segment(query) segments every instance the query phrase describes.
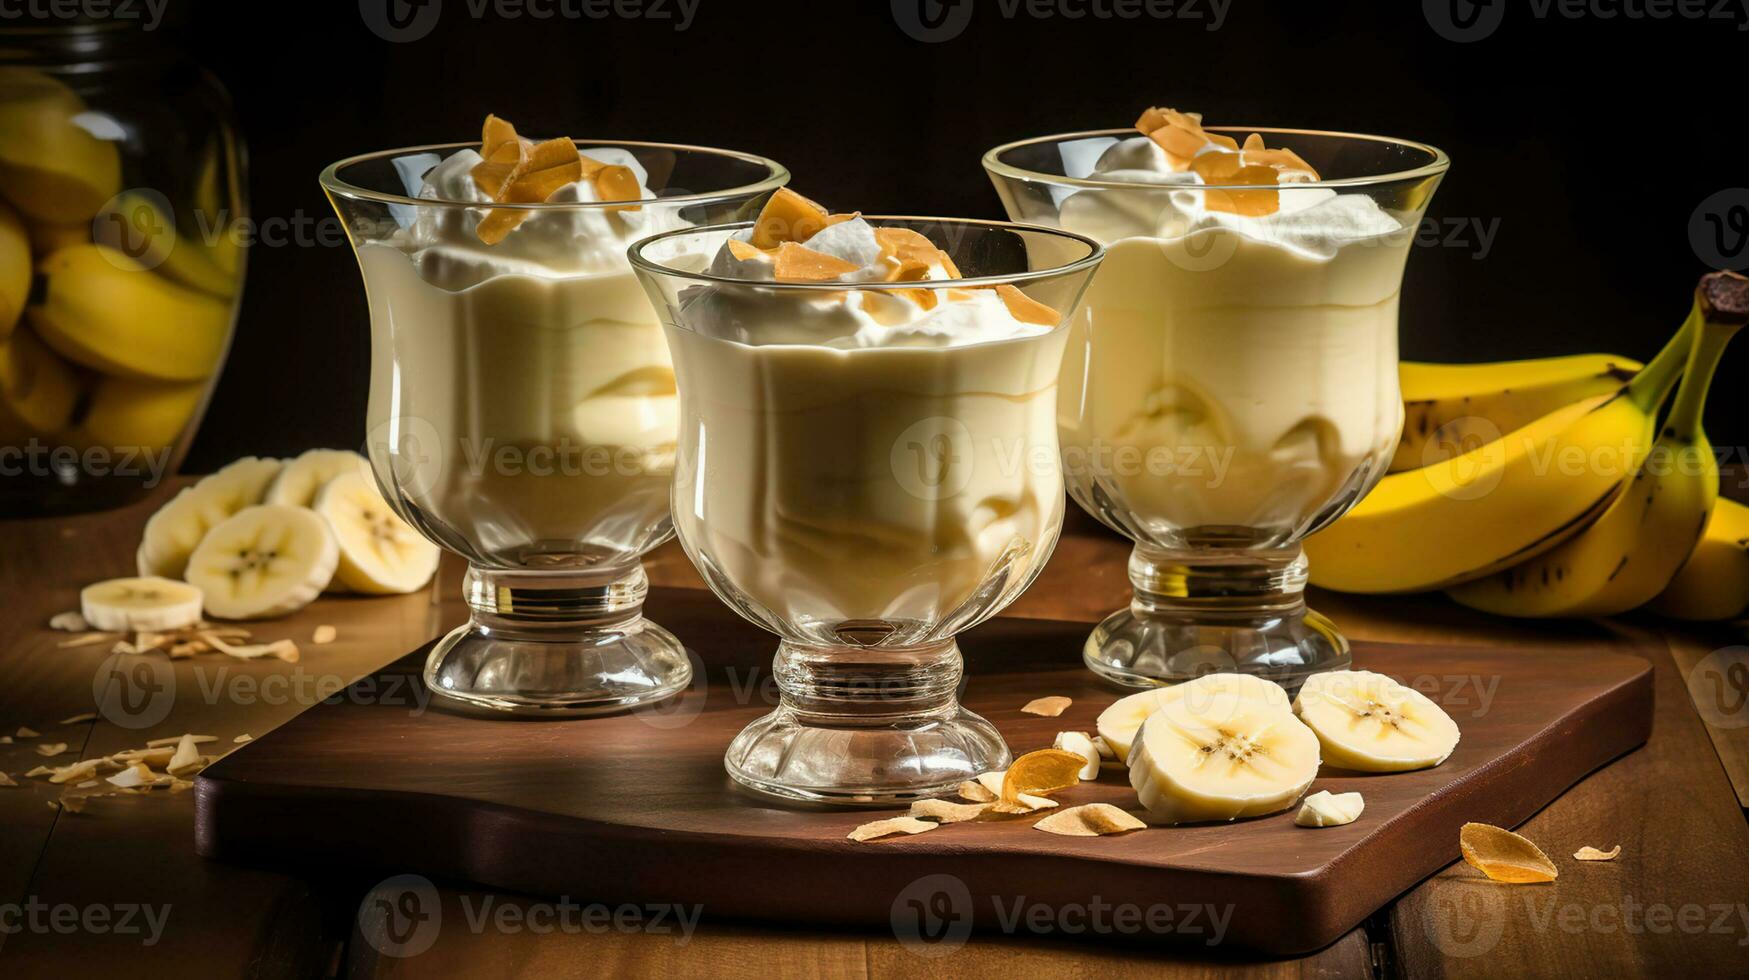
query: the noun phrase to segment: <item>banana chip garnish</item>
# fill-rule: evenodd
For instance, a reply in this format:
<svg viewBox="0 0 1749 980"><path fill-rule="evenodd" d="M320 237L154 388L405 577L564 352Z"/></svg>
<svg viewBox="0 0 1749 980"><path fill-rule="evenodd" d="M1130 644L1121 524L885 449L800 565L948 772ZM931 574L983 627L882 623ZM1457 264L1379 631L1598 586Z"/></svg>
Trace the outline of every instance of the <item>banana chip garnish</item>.
<svg viewBox="0 0 1749 980"><path fill-rule="evenodd" d="M483 125L479 164L469 171L477 186L497 204L543 204L559 189L589 177L595 187L598 201L635 201L641 197L636 176L628 167L604 164L582 154L568 136L536 143L518 135L512 123L490 114ZM475 228L478 238L487 245L499 244L532 213L520 208L491 209Z"/></svg>
<svg viewBox="0 0 1749 980"><path fill-rule="evenodd" d="M1606 851L1590 846L1584 846L1573 854L1574 860L1603 862L1612 861L1619 857L1623 848L1619 844Z"/></svg>
<svg viewBox="0 0 1749 980"><path fill-rule="evenodd" d="M1045 817L1033 824L1035 829L1063 836L1094 837L1123 833L1146 828L1147 824L1132 814L1110 804L1094 803L1072 807Z"/></svg>
<svg viewBox="0 0 1749 980"><path fill-rule="evenodd" d="M1556 880L1559 871L1550 859L1531 841L1515 833L1495 826L1473 822L1464 824L1460 832L1460 849L1465 860L1492 880L1509 883L1542 883Z"/></svg>
<svg viewBox="0 0 1749 980"><path fill-rule="evenodd" d="M1038 808L1028 801L1026 797L1041 797L1077 785L1080 780L1079 773L1086 761L1078 754L1058 749L1041 749L1023 755L1006 771L1001 784L1000 798L991 806L994 811L1004 813L1026 813Z"/></svg>
<svg viewBox="0 0 1749 980"><path fill-rule="evenodd" d="M1255 185L1259 190L1211 190L1204 193L1204 205L1210 210L1255 217L1276 213L1279 209L1278 184L1320 180L1318 172L1289 148L1267 149L1260 133L1250 133L1242 147L1231 137L1203 130L1202 115L1155 107L1145 110L1135 124L1137 130L1148 137L1164 151L1171 167L1176 172L1196 171L1208 185Z"/></svg>
<svg viewBox="0 0 1749 980"><path fill-rule="evenodd" d="M935 829L941 825L936 822L923 820L908 816L901 816L860 825L847 835L847 839L857 842L866 842L898 834L915 835Z"/></svg>
<svg viewBox="0 0 1749 980"><path fill-rule="evenodd" d="M934 799L916 800L911 806L908 816L916 818L934 820L942 824L964 822L979 819L989 808L989 803L956 803L948 800Z"/></svg>
<svg viewBox="0 0 1749 980"><path fill-rule="evenodd" d="M1021 708L1022 713L1031 714L1046 717L1058 717L1072 704L1072 699L1064 696L1049 696L1032 700Z"/></svg>

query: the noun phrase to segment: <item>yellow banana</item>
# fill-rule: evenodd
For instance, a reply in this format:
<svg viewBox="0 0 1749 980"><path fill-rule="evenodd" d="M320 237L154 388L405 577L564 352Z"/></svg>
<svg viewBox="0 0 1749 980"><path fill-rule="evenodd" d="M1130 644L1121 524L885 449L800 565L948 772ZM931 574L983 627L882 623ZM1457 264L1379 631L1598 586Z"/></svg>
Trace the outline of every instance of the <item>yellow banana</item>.
<svg viewBox="0 0 1749 980"><path fill-rule="evenodd" d="M20 67L0 67L0 192L22 212L35 220L60 224L87 223L119 189L121 169L117 145L94 135L79 123L86 106L73 91L41 71Z"/></svg>
<svg viewBox="0 0 1749 980"><path fill-rule="evenodd" d="M98 380L92 391L87 408L74 436L80 444L117 448L154 449L173 445L196 411L207 388L205 381L167 383L120 377L106 377Z"/></svg>
<svg viewBox="0 0 1749 980"><path fill-rule="evenodd" d="M79 397L79 383L74 371L51 351L28 329L18 329L0 348L0 445L21 446L34 436L51 438L69 424Z"/></svg>
<svg viewBox="0 0 1749 980"><path fill-rule="evenodd" d="M1566 405L1595 396L1613 393L1643 366L1637 361L1605 353L1481 364L1440 364L1404 362L1399 371L1405 407L1404 431L1389 469L1391 473L1432 465L1514 431Z"/></svg>
<svg viewBox="0 0 1749 980"><path fill-rule="evenodd" d="M17 324L27 301L32 279L32 262L27 228L17 213L0 200L0 341L6 340Z"/></svg>
<svg viewBox="0 0 1749 980"><path fill-rule="evenodd" d="M27 308L27 316L47 344L69 359L108 375L168 381L191 381L207 377L216 370L227 339L231 310L229 302L168 282L117 251L98 245L85 245L59 250L41 263L48 285L43 303Z"/></svg>
<svg viewBox="0 0 1749 980"><path fill-rule="evenodd" d="M236 279L217 265L201 242L184 238L179 234L173 217L147 196L130 191L119 195L106 206L93 225L96 243L116 249L139 261L144 266L166 275L181 284L224 299L236 293Z"/></svg>
<svg viewBox="0 0 1749 980"><path fill-rule="evenodd" d="M1618 615L1651 601L1671 582L1701 535L1717 498L1719 474L1716 458L1700 424L1708 389L1727 342L1749 319L1749 280L1727 272L1705 276L1695 299L1703 320L1671 412L1652 450L1626 490L1597 521L1577 535L1535 559L1450 590L1449 594L1463 605L1496 614L1519 617L1573 617Z"/></svg>
<svg viewBox="0 0 1749 980"><path fill-rule="evenodd" d="M1346 515L1304 542L1313 584L1341 591L1363 593L1411 592L1445 588L1482 577L1546 552L1580 531L1607 508L1622 491L1653 445L1655 416L1685 363L1700 320L1697 310L1660 354L1617 392L1566 405L1504 437L1428 467L1388 475Z"/></svg>
<svg viewBox="0 0 1749 980"><path fill-rule="evenodd" d="M1730 620L1749 613L1749 507L1730 499L1721 499L1717 503L1700 541L1666 589L1648 605L1651 610L1672 618L1695 621Z"/></svg>

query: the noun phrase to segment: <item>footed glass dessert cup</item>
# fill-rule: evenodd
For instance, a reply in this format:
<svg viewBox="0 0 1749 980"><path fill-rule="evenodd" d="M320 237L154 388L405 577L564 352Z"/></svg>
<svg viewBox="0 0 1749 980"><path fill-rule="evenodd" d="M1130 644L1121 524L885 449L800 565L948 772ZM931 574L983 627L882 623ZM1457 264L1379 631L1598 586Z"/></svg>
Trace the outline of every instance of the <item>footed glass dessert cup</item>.
<svg viewBox="0 0 1749 980"><path fill-rule="evenodd" d="M1200 117L1151 109L1134 129L1058 135L1000 146L983 160L1011 218L1083 233L1107 246L1107 256L1073 316L1062 371L1059 422L1069 494L1089 513L1135 543L1128 567L1134 601L1099 624L1084 645L1084 662L1098 674L1131 687L1179 682L1211 671L1251 672L1295 689L1309 674L1350 664L1349 644L1331 621L1306 607L1303 538L1340 517L1385 474L1404 421L1398 379L1397 315L1405 262L1422 215L1449 164L1444 152L1422 144L1365 135L1200 126Z"/></svg>
<svg viewBox="0 0 1749 980"><path fill-rule="evenodd" d="M789 177L780 165L755 156L679 145L578 140L564 163L586 175L555 190L541 186L535 203L502 204L477 186L487 143L416 147L351 158L328 167L320 178L353 244L368 295L372 342L367 449L377 481L398 514L429 539L468 562L463 588L471 620L438 641L426 664L425 679L433 693L459 707L528 716L573 716L615 711L667 698L688 686L692 673L688 655L674 635L641 615L648 583L639 558L673 534L668 507L678 403L663 329L626 261L626 246L646 234L744 218Z"/></svg>
<svg viewBox="0 0 1749 980"><path fill-rule="evenodd" d="M830 281L799 282L743 277L719 254L747 225L669 233L637 244L631 257L667 329L682 400L673 507L680 541L712 590L739 614L781 638L773 667L782 701L732 740L724 762L732 778L757 791L793 800L884 806L943 793L969 777L1009 765L1010 751L993 725L959 705L963 661L954 637L1007 607L1039 573L1058 539L1065 505L1054 414L1065 321L1101 256L1098 244L1084 237L1007 223L840 215L849 222L806 242L874 236L926 257L912 267L922 279L870 283L841 272L858 264L802 250Z"/></svg>

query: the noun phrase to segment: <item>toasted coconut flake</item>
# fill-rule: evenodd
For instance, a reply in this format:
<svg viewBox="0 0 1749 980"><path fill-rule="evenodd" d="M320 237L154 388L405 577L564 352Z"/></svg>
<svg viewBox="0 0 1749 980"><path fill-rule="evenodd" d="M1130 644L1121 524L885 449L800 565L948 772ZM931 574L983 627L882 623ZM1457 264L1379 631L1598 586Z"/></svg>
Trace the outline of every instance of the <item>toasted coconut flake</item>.
<svg viewBox="0 0 1749 980"><path fill-rule="evenodd" d="M63 784L71 782L83 781L97 774L98 766L98 760L88 760L53 770L48 781L53 784Z"/></svg>
<svg viewBox="0 0 1749 980"><path fill-rule="evenodd" d="M11 776L3 772L0 772L0 788L14 788L19 785Z"/></svg>
<svg viewBox="0 0 1749 980"><path fill-rule="evenodd" d="M975 820L989 808L989 803L956 803L951 801L938 799L916 800L911 807L908 816L918 818L935 820L943 824L948 824Z"/></svg>
<svg viewBox="0 0 1749 980"><path fill-rule="evenodd" d="M89 779L79 783L74 787L77 789L89 789L101 785L100 780L94 779Z"/></svg>
<svg viewBox="0 0 1749 980"><path fill-rule="evenodd" d="M293 641L284 639L264 644L253 644L239 645L230 643L216 631L203 631L199 636L221 653L240 659L249 660L265 657L275 657L288 663L297 663L300 657L299 649Z"/></svg>
<svg viewBox="0 0 1749 980"><path fill-rule="evenodd" d="M185 791L193 787L194 783L191 781L178 778L173 778L169 786L169 791L173 794Z"/></svg>
<svg viewBox="0 0 1749 980"><path fill-rule="evenodd" d="M998 812L1011 813L1029 812L1037 808L1022 800L1026 796L1042 796L1077 785L1080 780L1078 773L1086 761L1079 754L1058 749L1042 749L1022 755L1006 772L1001 785L1000 798L993 806Z"/></svg>
<svg viewBox="0 0 1749 980"><path fill-rule="evenodd" d="M183 776L197 771L204 766L204 757L197 751L195 736L185 735L179 743L167 767L167 771L174 776Z"/></svg>
<svg viewBox="0 0 1749 980"><path fill-rule="evenodd" d="M76 648L106 642L114 638L116 634L108 632L95 632L62 640L56 644L57 648Z"/></svg>
<svg viewBox="0 0 1749 980"><path fill-rule="evenodd" d="M36 738L40 733L26 726L20 726L16 732L16 736L21 739Z"/></svg>
<svg viewBox="0 0 1749 980"><path fill-rule="evenodd" d="M94 713L88 712L86 713L77 714L61 720L58 724L62 726L67 726L81 724L86 722L95 721L98 716Z"/></svg>
<svg viewBox="0 0 1749 980"><path fill-rule="evenodd" d="M1597 861L1601 862L1614 861L1621 853L1622 847L1618 844L1606 851L1590 846L1581 847L1573 856L1575 860L1584 861Z"/></svg>
<svg viewBox="0 0 1749 980"><path fill-rule="evenodd" d="M968 780L961 783L957 791L959 796L963 799L973 803L991 803L999 799L999 792L991 790L976 780Z"/></svg>
<svg viewBox="0 0 1749 980"><path fill-rule="evenodd" d="M53 742L55 743L45 743L35 746L35 751L40 755L47 757L51 757L65 753L68 749L67 743Z"/></svg>
<svg viewBox="0 0 1749 980"><path fill-rule="evenodd" d="M200 734L184 734L176 736L164 737L149 740L146 744L147 749L157 748L165 746L178 746L185 740L191 740L194 745L207 744L218 740L217 736Z"/></svg>
<svg viewBox="0 0 1749 980"><path fill-rule="evenodd" d="M1146 824L1132 814L1110 804L1094 803L1072 807L1047 816L1032 825L1037 829L1062 836L1094 837L1145 829Z"/></svg>
<svg viewBox="0 0 1749 980"><path fill-rule="evenodd" d="M13 744L14 740L12 736L0 736L0 745L9 744Z"/></svg>
<svg viewBox="0 0 1749 980"><path fill-rule="evenodd" d="M940 824L935 822L922 820L909 816L901 816L864 824L854 829L847 837L850 841L865 842L896 834L913 835L923 833L937 828Z"/></svg>
<svg viewBox="0 0 1749 980"><path fill-rule="evenodd" d="M51 629L69 632L82 633L90 630L90 625L79 611L69 611L57 614L51 617L48 624Z"/></svg>
<svg viewBox="0 0 1749 980"><path fill-rule="evenodd" d="M119 788L129 789L155 784L158 779L158 775L145 765L136 763L118 773L107 778L108 783Z"/></svg>
<svg viewBox="0 0 1749 980"><path fill-rule="evenodd" d="M48 802L49 807L72 813L79 813L84 811L88 797L82 794L65 794L60 799Z"/></svg>
<svg viewBox="0 0 1749 980"><path fill-rule="evenodd" d="M28 778L35 778L47 775L51 775L54 771L51 767L39 765L24 774Z"/></svg>
<svg viewBox="0 0 1749 980"><path fill-rule="evenodd" d="M337 637L337 630L334 626L327 624L320 624L313 630L310 642L315 645L325 645L333 642Z"/></svg>
<svg viewBox="0 0 1749 980"><path fill-rule="evenodd" d="M1558 877L1558 870L1549 858L1531 841L1513 832L1490 825L1472 822L1463 825L1460 832L1460 849L1465 860L1493 880L1510 883L1539 883L1552 881Z"/></svg>
<svg viewBox="0 0 1749 980"><path fill-rule="evenodd" d="M249 742L253 740L251 734L246 733L236 736L233 740L233 744L241 744Z"/></svg>
<svg viewBox="0 0 1749 980"><path fill-rule="evenodd" d="M1020 710L1024 713L1047 717L1058 717L1073 703L1071 698L1060 696L1050 696L1032 700Z"/></svg>
<svg viewBox="0 0 1749 980"><path fill-rule="evenodd" d="M1018 801L1024 807L1015 807L1008 810L994 812L1011 814L1031 812L1036 810L1054 808L1059 804L1046 797L1027 794L1021 794ZM976 780L977 785L990 795L992 802L1000 800L1003 783L1007 770L998 770L982 774ZM978 799L973 802L983 802Z"/></svg>

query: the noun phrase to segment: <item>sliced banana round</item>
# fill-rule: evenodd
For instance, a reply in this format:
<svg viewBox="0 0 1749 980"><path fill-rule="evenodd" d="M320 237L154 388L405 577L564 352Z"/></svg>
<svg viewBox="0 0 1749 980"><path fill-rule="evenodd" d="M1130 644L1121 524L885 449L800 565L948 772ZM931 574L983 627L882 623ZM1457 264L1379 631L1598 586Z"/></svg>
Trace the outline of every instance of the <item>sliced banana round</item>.
<svg viewBox="0 0 1749 980"><path fill-rule="evenodd" d="M319 491L313 509L331 525L341 553L336 578L349 589L366 594L402 594L416 591L429 581L436 569L440 555L439 548L418 533L392 510L373 482L360 472L348 472L334 478Z"/></svg>
<svg viewBox="0 0 1749 980"><path fill-rule="evenodd" d="M208 533L188 561L186 578L205 593L205 608L212 616L229 619L269 618L294 611L313 601L334 574L339 558L338 547L326 521L309 509L282 505L255 505L241 510Z"/></svg>
<svg viewBox="0 0 1749 980"><path fill-rule="evenodd" d="M1132 743L1147 717L1162 706L1187 696L1197 699L1210 699L1226 693L1257 700L1286 712L1291 710L1291 701L1283 688L1273 682L1253 675L1233 673L1207 674L1185 683L1145 691L1122 698L1103 711L1096 721L1096 730L1120 761L1126 761Z"/></svg>
<svg viewBox="0 0 1749 980"><path fill-rule="evenodd" d="M1181 698L1166 704L1148 717L1130 752L1129 765L1131 782L1152 823L1173 824L1235 819L1278 812L1290 808L1315 779L1320 761L1319 741L1312 731L1289 712L1261 701L1228 693L1208 698Z"/></svg>
<svg viewBox="0 0 1749 980"><path fill-rule="evenodd" d="M311 507L320 489L333 479L348 472L356 472L368 478L369 464L360 454L347 450L316 449L307 451L288 462L275 478L267 490L263 503Z"/></svg>
<svg viewBox="0 0 1749 980"><path fill-rule="evenodd" d="M137 566L141 576L183 577L189 557L211 529L245 507L259 503L283 465L281 460L243 457L180 492L148 519L137 555Z"/></svg>
<svg viewBox="0 0 1749 980"><path fill-rule="evenodd" d="M200 589L186 583L154 576L111 579L85 587L80 594L81 614L92 629L123 632L172 630L192 625L200 621L203 605L203 595Z"/></svg>
<svg viewBox="0 0 1749 980"><path fill-rule="evenodd" d="M1415 770L1438 765L1451 755L1461 737L1458 727L1442 708L1424 695L1384 675L1365 671L1335 671L1311 675L1294 702L1294 712L1314 731L1322 744L1324 760L1330 765L1356 771L1387 772Z"/></svg>

